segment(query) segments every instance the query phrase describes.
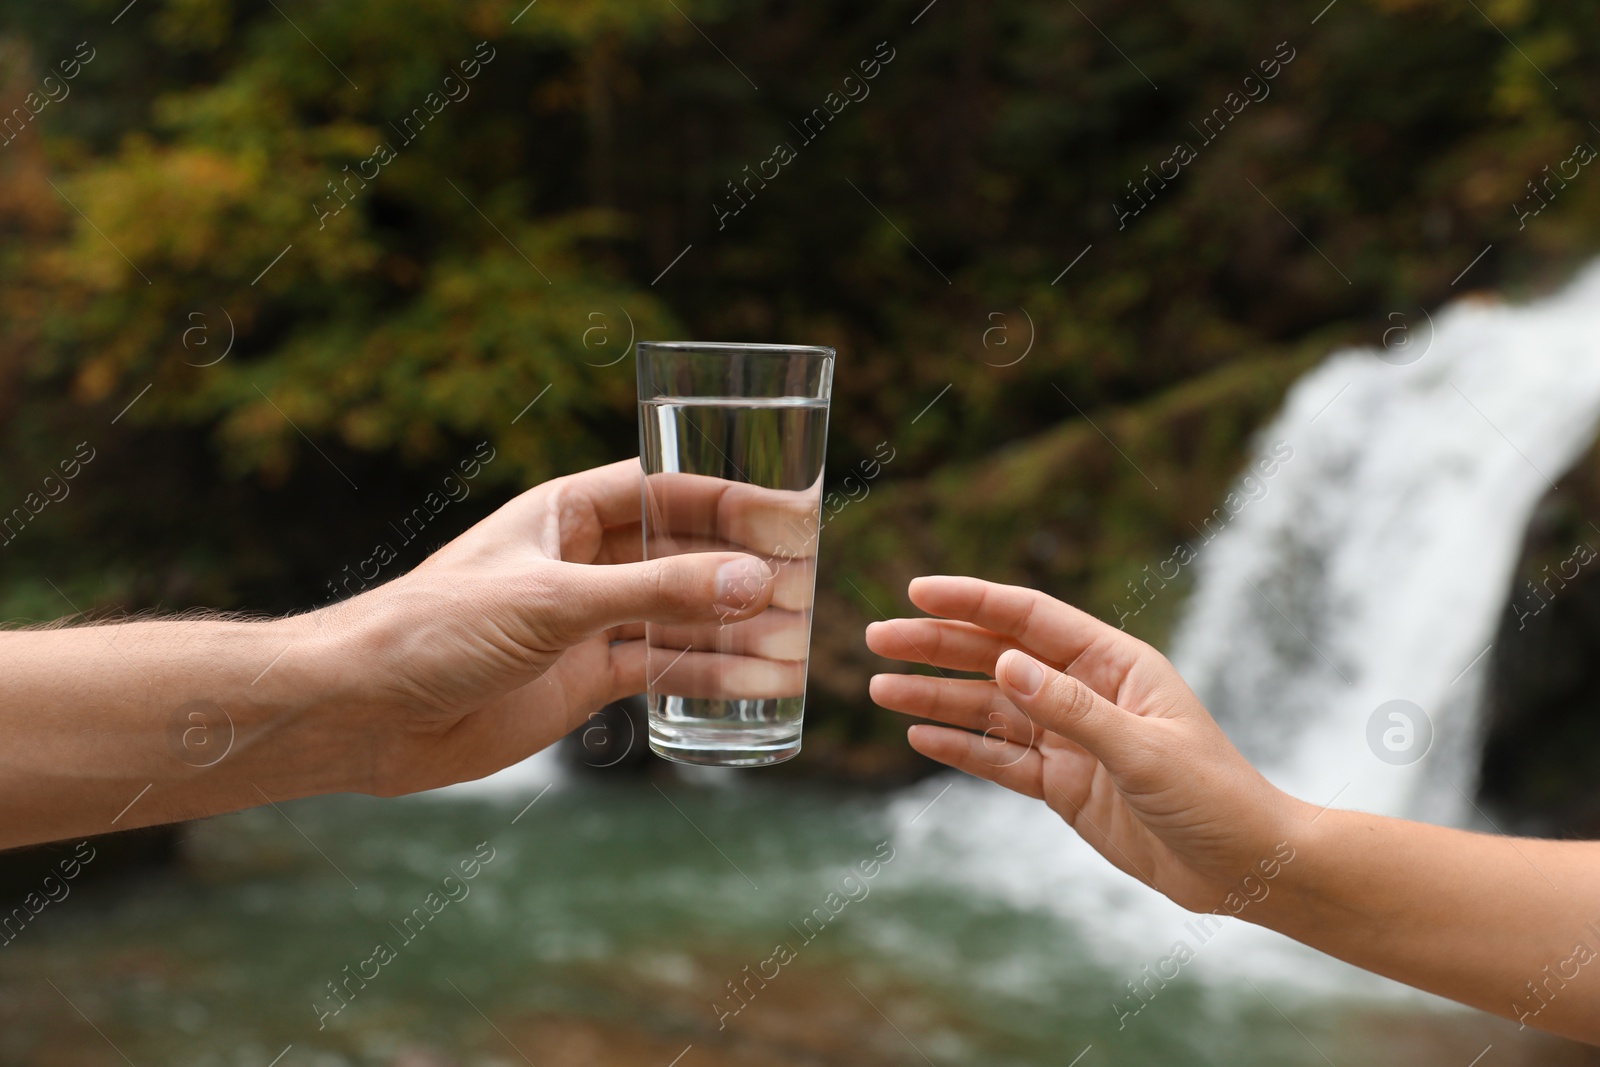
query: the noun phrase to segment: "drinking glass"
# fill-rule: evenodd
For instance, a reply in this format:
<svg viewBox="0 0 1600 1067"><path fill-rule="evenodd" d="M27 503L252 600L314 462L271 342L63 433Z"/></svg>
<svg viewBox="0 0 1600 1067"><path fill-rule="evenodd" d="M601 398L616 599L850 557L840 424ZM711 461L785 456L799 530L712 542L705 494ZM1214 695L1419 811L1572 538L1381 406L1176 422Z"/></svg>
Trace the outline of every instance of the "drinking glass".
<svg viewBox="0 0 1600 1067"><path fill-rule="evenodd" d="M651 748L670 761L741 768L777 763L799 753L813 607L822 479L834 354L830 347L686 342L637 343L644 556L650 560L688 552L739 551L763 559L775 585L770 605L751 619L695 627L646 624L647 715Z"/></svg>

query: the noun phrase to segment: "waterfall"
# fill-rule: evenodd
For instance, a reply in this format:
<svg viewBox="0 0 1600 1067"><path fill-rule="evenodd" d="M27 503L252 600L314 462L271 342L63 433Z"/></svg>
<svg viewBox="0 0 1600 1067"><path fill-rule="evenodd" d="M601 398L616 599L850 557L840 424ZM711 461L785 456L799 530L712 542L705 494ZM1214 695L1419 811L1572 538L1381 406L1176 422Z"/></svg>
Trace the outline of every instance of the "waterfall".
<svg viewBox="0 0 1600 1067"><path fill-rule="evenodd" d="M1598 265L1554 298L1520 307L1466 302L1408 323L1404 348L1339 351L1293 387L1282 412L1259 436L1258 453L1283 441L1294 453L1215 540L1199 550L1196 588L1174 637L1171 659L1236 742L1281 787L1306 800L1442 822L1473 822L1481 695L1493 641L1528 524L1538 502L1592 442L1600 415L1600 270ZM1388 715L1369 728L1375 711L1390 701L1406 701L1401 714L1418 721L1412 751L1379 758Z"/></svg>
<svg viewBox="0 0 1600 1067"><path fill-rule="evenodd" d="M1538 501L1589 446L1600 422L1600 267L1597 263L1555 297L1518 307L1465 299L1444 310L1411 312L1388 348L1337 351L1293 387L1280 414L1258 434L1253 461L1280 459L1270 477L1258 473L1237 487L1227 523L1212 523L1194 545L1196 586L1172 641L1171 658L1238 746L1280 787L1308 801L1442 822L1472 823L1481 697L1490 650L1526 529ZM897 804L902 834L924 874L1060 916L1107 965L1132 971L1184 937L1186 913L1109 867L1040 804L983 784L958 782L925 817L920 810L950 779L926 784ZM1340 964L1319 965L1305 950L1251 926L1231 924L1228 948L1202 951L1199 972L1274 974L1300 987L1365 981ZM1385 715L1371 738L1374 713L1391 701L1410 702L1415 759L1384 751Z"/></svg>

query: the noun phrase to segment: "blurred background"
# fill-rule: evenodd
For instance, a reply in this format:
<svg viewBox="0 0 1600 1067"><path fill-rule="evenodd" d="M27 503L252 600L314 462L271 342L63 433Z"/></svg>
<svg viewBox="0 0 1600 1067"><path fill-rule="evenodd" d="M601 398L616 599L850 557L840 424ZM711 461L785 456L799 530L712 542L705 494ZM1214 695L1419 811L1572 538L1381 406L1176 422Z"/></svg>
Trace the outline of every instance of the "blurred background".
<svg viewBox="0 0 1600 1067"><path fill-rule="evenodd" d="M273 613L308 609L401 573L525 486L637 451L633 341L683 339L828 344L838 349L805 752L773 771L686 775L651 757L621 708L566 745L482 783L398 801L329 797L98 841L81 877L0 949L0 1063L238 1065L741 1064L1580 1064L1596 1054L1372 979L1233 920L1214 937L1092 855L1049 812L922 764L903 744L903 722L866 704L865 622L903 612L906 578L943 570L1036 585L1166 649L1246 753L1305 799L1504 832L1598 833L1600 575L1600 273L1585 266L1600 249L1600 9L1535 0L1230 0L729 4L714 0L65 0L4 5L0 30L0 617L14 623L200 606ZM482 843L494 859L420 934L401 924ZM0 857L8 910L75 844ZM397 948L375 979L354 981L381 940Z"/></svg>

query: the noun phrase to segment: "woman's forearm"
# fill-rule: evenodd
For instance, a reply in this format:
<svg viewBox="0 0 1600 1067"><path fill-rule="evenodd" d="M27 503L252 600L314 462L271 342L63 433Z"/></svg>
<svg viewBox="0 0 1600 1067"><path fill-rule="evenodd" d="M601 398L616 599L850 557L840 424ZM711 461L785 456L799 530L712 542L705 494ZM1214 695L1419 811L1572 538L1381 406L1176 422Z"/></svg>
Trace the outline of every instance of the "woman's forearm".
<svg viewBox="0 0 1600 1067"><path fill-rule="evenodd" d="M1358 966L1522 1023L1590 1042L1600 1041L1600 843L1551 841L1491 836L1354 812L1310 809L1292 835L1296 855L1253 915L1249 909L1242 916Z"/></svg>
<svg viewBox="0 0 1600 1067"><path fill-rule="evenodd" d="M0 847L100 833L225 812L281 798L352 787L351 751L344 751L342 766L330 758L334 748L320 741L338 729L329 703L339 696L340 678L330 639L312 615L263 623L213 620L146 622L0 634L0 678L5 681L0 711L0 809Z"/></svg>

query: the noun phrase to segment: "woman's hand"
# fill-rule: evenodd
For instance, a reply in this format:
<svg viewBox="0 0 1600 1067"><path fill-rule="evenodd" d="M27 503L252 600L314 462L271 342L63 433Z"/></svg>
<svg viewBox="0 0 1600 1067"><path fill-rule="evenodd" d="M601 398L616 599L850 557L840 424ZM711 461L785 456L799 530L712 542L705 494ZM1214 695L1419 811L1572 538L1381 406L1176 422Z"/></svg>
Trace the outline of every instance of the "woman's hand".
<svg viewBox="0 0 1600 1067"><path fill-rule="evenodd" d="M950 724L910 727L912 747L933 759L1045 802L1111 863L1193 911L1217 909L1253 867L1271 859L1309 807L1274 788L1236 751L1165 657L1139 640L1037 591L961 577L922 577L908 587L912 603L935 617L873 623L867 630L867 645L880 656L991 676L982 680L883 673L871 679L871 697L885 708Z"/></svg>
<svg viewBox="0 0 1600 1067"><path fill-rule="evenodd" d="M880 674L871 681L872 698L886 707L960 727L915 725L910 743L930 758L1043 800L1109 861L1192 911L1228 911L1379 974L1554 1033L1600 1044L1600 868L1600 843L1511 839L1342 810L1322 810L1289 797L1266 782L1235 750L1164 657L1138 640L1042 593L965 578L929 577L911 583L911 600L936 617L874 623L867 644L880 655L993 677L991 681ZM1271 894L1249 895L1260 877L1274 878ZM1228 902L1242 888L1251 906Z"/></svg>

